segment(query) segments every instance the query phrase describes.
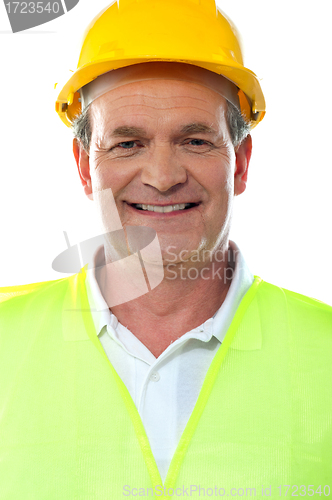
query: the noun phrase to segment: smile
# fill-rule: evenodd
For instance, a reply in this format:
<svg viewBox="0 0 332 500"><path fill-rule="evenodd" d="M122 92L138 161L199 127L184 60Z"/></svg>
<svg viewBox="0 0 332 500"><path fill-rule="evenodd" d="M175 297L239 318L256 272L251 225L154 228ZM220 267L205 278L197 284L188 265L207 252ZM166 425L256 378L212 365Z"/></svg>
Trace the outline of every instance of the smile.
<svg viewBox="0 0 332 500"><path fill-rule="evenodd" d="M188 209L197 205L194 203L182 203L184 204L164 205L166 206L158 205L134 204L131 205L135 207L135 208L139 210L143 210L152 212L165 213L169 213L175 211L183 210Z"/></svg>

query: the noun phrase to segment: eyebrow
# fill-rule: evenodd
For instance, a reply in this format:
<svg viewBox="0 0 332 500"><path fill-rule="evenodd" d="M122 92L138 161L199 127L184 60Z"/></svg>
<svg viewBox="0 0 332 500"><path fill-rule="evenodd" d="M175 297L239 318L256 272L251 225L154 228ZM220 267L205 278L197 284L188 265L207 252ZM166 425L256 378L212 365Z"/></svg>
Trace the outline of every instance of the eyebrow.
<svg viewBox="0 0 332 500"><path fill-rule="evenodd" d="M145 133L144 129L138 127L130 126L121 126L114 129L114 130L111 135L114 137L120 137L127 136L132 137L130 136L144 135Z"/></svg>
<svg viewBox="0 0 332 500"><path fill-rule="evenodd" d="M197 122L199 123L193 123L186 125L182 128L180 132L183 134L205 133L212 134L216 134L216 131L211 127L203 123Z"/></svg>
<svg viewBox="0 0 332 500"><path fill-rule="evenodd" d="M216 134L216 131L211 127L204 123L198 122L196 123L191 123L184 126L180 129L180 134L192 134L199 133ZM122 126L115 128L111 135L114 137L124 137L141 136L146 134L145 130L139 127L131 126Z"/></svg>

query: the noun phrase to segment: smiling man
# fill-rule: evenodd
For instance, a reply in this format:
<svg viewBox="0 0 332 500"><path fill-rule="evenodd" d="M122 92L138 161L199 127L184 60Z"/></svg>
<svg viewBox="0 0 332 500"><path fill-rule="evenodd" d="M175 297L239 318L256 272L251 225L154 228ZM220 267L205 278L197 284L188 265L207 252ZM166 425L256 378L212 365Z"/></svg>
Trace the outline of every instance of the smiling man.
<svg viewBox="0 0 332 500"><path fill-rule="evenodd" d="M99 14L86 30L77 69L59 91L55 108L65 124L74 128L74 155L84 192L97 208L106 239L79 273L63 280L2 289L1 320L3 372L0 397L0 481L3 500L23 498L72 500L119 499L125 496L205 496L266 495L276 499L289 491L303 495L330 495L332 472L331 450L332 442L331 394L332 310L328 305L272 285L252 275L230 233L234 198L245 191L252 146L250 132L262 119L265 112L264 98L257 77L243 65L237 30L211 0L119 0ZM142 245L141 235L156 234Z"/></svg>
<svg viewBox="0 0 332 500"><path fill-rule="evenodd" d="M212 78L207 70L178 63L151 62L117 71L115 88L110 74L108 91L92 102L88 113L91 136L87 144L74 140L74 151L85 194L90 197L96 192L111 189L123 227L132 226L149 226L156 231L161 246L165 275L161 284L151 292L135 300L111 308L119 322L126 325L157 358L172 342L213 316L225 299L231 280L227 278L230 221L234 196L244 192L251 150L251 140L249 135L234 146L227 122L228 104L222 95L224 79L219 77ZM112 287L105 265L99 275L104 298ZM80 123L76 123L76 131L80 131Z"/></svg>

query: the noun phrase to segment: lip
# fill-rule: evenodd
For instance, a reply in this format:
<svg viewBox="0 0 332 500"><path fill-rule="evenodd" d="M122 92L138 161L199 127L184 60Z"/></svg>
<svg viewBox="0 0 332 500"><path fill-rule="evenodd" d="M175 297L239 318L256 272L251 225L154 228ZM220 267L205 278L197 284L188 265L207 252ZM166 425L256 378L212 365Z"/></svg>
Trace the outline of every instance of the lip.
<svg viewBox="0 0 332 500"><path fill-rule="evenodd" d="M168 203L153 202L149 201L147 202L141 201L131 202L125 201L128 205L139 204L151 205L156 206L167 206L179 204L189 204L187 203L195 204L197 205L201 203L200 201L196 201L190 200L191 201L186 201L180 200L182 201L168 201Z"/></svg>
<svg viewBox="0 0 332 500"><path fill-rule="evenodd" d="M128 202L125 202L129 209L137 214L140 214L144 216L162 218L167 218L182 215L187 215L193 212L199 207L200 203L196 201L197 205L187 209L178 210L171 212L166 213L160 212L156 212L145 210L140 210L134 207L133 204L129 204ZM153 203L147 203L137 202L137 204L140 203L148 205L163 206L168 206L177 204L181 204L179 203L171 203L167 204ZM188 203L196 203L194 202L186 202ZM185 203L185 202L181 202L181 203Z"/></svg>

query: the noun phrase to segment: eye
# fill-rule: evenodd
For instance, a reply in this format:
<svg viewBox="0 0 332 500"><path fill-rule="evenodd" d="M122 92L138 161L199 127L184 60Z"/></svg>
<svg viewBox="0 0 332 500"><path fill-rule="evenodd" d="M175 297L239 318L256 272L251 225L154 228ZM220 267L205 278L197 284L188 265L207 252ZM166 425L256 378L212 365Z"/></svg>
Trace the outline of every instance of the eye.
<svg viewBox="0 0 332 500"><path fill-rule="evenodd" d="M193 139L188 142L188 144L190 144L196 146L200 146L208 144L205 140L197 139Z"/></svg>
<svg viewBox="0 0 332 500"><path fill-rule="evenodd" d="M131 149L136 145L136 141L126 141L124 142L118 143L116 147L119 147L125 149Z"/></svg>
<svg viewBox="0 0 332 500"><path fill-rule="evenodd" d="M109 151L115 157L129 157L134 156L140 152L144 146L141 141L137 140L130 140L126 141L122 141L118 143L111 147Z"/></svg>
<svg viewBox="0 0 332 500"><path fill-rule="evenodd" d="M193 139L187 138L182 145L186 151L190 154L206 154L213 150L215 148L214 144L204 139L192 138Z"/></svg>

